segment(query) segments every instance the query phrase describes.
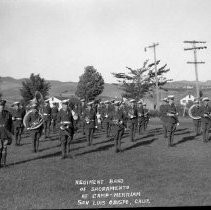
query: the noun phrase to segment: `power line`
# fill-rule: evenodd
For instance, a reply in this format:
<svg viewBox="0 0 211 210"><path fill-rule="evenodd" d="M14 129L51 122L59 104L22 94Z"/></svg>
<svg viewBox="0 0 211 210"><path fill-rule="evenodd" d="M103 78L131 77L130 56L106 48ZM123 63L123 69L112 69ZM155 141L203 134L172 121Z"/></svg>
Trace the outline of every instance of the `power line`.
<svg viewBox="0 0 211 210"><path fill-rule="evenodd" d="M198 73L198 64L205 64L205 62L201 61L197 61L197 50L206 49L207 49L207 46L202 46L196 47L196 44L203 44L201 43L205 44L207 42L205 41L198 41L192 40L194 41L184 41L184 43L187 43L192 44L192 47L188 48L184 48L185 51L192 50L193 50L194 54L194 61L192 62L188 61L187 64L194 64L195 68L196 84L196 93L198 99L199 97L199 88Z"/></svg>

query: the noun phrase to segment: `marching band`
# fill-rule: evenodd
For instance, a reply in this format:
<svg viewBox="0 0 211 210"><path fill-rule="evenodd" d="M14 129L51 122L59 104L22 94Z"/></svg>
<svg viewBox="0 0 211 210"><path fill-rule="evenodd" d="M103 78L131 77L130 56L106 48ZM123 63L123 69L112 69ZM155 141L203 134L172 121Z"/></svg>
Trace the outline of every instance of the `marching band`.
<svg viewBox="0 0 211 210"><path fill-rule="evenodd" d="M84 98L80 100L80 104L71 109L69 100L62 100L62 108L59 110L55 102L51 108L48 100L44 101L42 105L39 100L32 99L30 105L24 109L20 107L20 102L13 103L11 112L5 109L6 100L0 100L0 167L6 166L7 146L11 144L13 139L15 140L15 145L20 147L20 144L24 127L31 135L33 150L35 153L39 151L39 140L43 133L45 138L50 137L51 127L53 132L59 131L59 138L61 145L61 158L63 159L70 155L70 147L77 127L81 128L82 134L86 135L87 145L89 146L93 145L93 137L96 129L105 129L106 137L115 141L115 152L121 152L121 140L125 132L129 127L130 139L134 143L136 131L140 135L142 135L146 129L149 121L150 115L145 103L141 100L137 101L133 99L126 103L123 101L114 100L95 103L94 100L86 103ZM174 134L179 124L178 116L178 112L174 102L174 96L171 95L163 99L163 103L160 107L159 115L163 128L164 138L168 138L168 146L170 147L174 146ZM205 97L202 101L196 100L190 110L190 117L193 118L193 124L195 129L196 135L200 135L202 128L203 140L204 142L208 142L209 136L209 130L211 126L211 108L208 104L209 98Z"/></svg>

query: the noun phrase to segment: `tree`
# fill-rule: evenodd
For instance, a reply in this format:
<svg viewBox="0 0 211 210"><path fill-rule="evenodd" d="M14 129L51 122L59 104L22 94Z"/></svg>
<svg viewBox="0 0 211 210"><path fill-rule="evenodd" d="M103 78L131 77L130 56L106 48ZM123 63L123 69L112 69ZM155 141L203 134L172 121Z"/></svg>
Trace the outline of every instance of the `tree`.
<svg viewBox="0 0 211 210"><path fill-rule="evenodd" d="M34 98L35 96L35 92L38 91L42 94L44 99L48 96L51 86L49 82L46 82L44 78L41 78L39 74L35 75L36 74L31 74L29 79L26 79L26 80L22 82L22 88L20 90L21 95L23 98L23 102L26 103L30 100Z"/></svg>
<svg viewBox="0 0 211 210"><path fill-rule="evenodd" d="M121 85L121 89L125 92L121 96L128 98L133 98L138 100L143 97L146 93L152 93L156 85L155 71L154 67L155 63L148 64L148 60L146 60L141 68L135 69L129 68L131 67L126 67L129 72L130 73L112 73L113 75ZM166 73L171 70L166 68L167 64L164 65L158 68L157 72L158 80L158 84L160 87L166 84L170 80L162 75ZM157 66L160 62L161 61L157 61Z"/></svg>
<svg viewBox="0 0 211 210"><path fill-rule="evenodd" d="M75 93L78 97L83 98L87 101L92 100L94 100L96 96L100 95L103 92L104 88L104 80L100 73L92 66L86 66L85 69L84 73L79 77L79 81L77 87L77 89Z"/></svg>

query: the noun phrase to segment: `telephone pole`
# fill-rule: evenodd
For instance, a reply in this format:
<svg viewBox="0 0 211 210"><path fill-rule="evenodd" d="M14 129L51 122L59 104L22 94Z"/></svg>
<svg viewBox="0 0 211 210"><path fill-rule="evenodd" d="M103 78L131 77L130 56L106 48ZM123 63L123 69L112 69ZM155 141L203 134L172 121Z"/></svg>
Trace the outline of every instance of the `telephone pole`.
<svg viewBox="0 0 211 210"><path fill-rule="evenodd" d="M154 56L155 70L156 85L156 108L158 111L159 107L159 90L158 83L157 70L157 66L156 51L156 47L160 44L158 43L153 43L152 45L145 47L145 51L146 53L147 48L153 48Z"/></svg>
<svg viewBox="0 0 211 210"><path fill-rule="evenodd" d="M196 44L200 44L198 43L204 44L207 42L203 41L197 41L193 40L195 41L184 41L184 43L188 43L193 45L192 46L191 48L184 48L185 51L189 50L193 50L194 54L194 62L187 62L187 64L194 64L195 68L196 84L196 93L198 99L199 97L199 87L198 72L198 64L204 64L206 63L202 61L198 62L197 59L197 50L203 49L207 49L207 47L206 46L196 47Z"/></svg>

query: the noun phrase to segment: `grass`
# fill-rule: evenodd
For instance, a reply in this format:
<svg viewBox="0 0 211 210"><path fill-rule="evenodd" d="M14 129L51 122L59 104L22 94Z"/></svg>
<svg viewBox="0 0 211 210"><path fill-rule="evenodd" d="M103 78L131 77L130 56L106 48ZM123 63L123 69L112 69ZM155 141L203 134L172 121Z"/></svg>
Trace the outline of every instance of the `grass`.
<svg viewBox="0 0 211 210"><path fill-rule="evenodd" d="M122 141L122 146L123 152L119 153L114 153L114 141L105 138L105 132L99 131L95 134L94 145L90 147L86 147L87 143L82 134L76 134L75 139L72 145L72 154L75 158L60 159L61 154L57 134L51 134L51 139L41 140L40 147L40 152L36 154L32 153L32 146L30 138L26 134L22 141L22 146L18 147L11 145L8 150L8 167L0 170L0 209L18 209L63 208L89 208L122 207L159 206L201 206L210 205L211 195L210 182L211 184L211 155L210 153L211 143L205 144L202 141L202 136L195 137L192 126L192 121L187 119L180 119L180 125L176 133L174 141L176 146L172 148L167 148L167 140L163 138L163 133L162 128L158 119L152 119L147 130L144 135L140 136L136 135L136 142L130 142L127 132ZM94 193L90 191L91 185L87 186L86 192L89 194L88 199L90 205L78 205L78 200L83 200L81 197L82 193L79 190L80 186L75 184L75 180L86 180L98 179L104 180L103 186L109 186L109 179L123 179L124 184L112 184L116 186L122 185L129 186L128 192L141 192L141 197L119 198L119 200L129 200L129 205L109 205L109 200L118 199L113 197L114 191L110 191L111 197L105 199L101 198L96 199L90 198ZM150 200L149 204L134 203L136 198ZM93 205L92 201L106 201L105 205Z"/></svg>

